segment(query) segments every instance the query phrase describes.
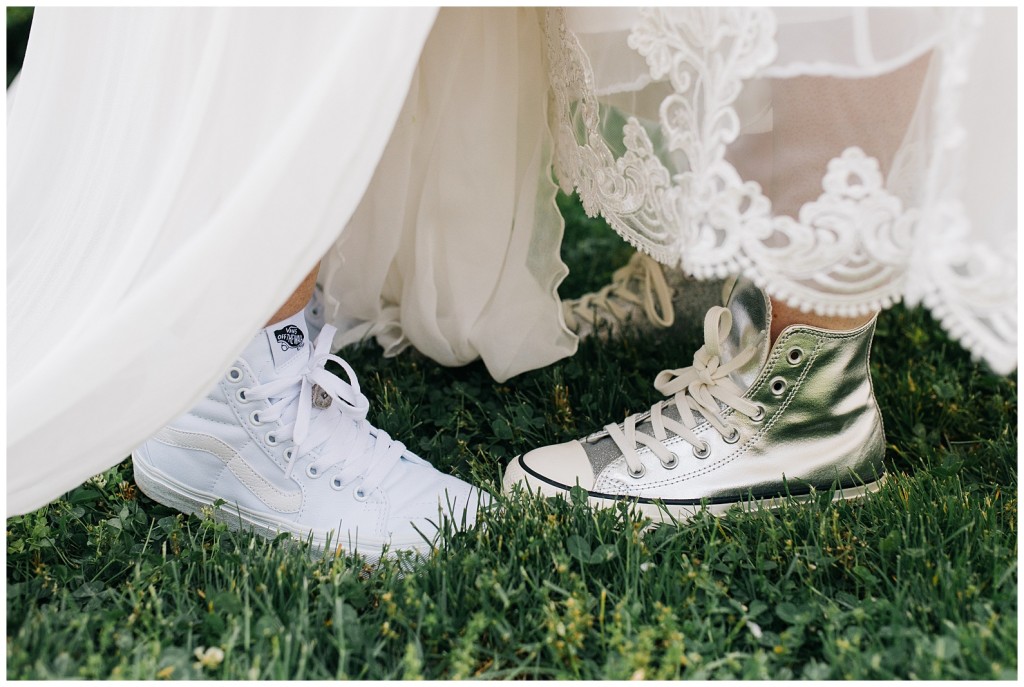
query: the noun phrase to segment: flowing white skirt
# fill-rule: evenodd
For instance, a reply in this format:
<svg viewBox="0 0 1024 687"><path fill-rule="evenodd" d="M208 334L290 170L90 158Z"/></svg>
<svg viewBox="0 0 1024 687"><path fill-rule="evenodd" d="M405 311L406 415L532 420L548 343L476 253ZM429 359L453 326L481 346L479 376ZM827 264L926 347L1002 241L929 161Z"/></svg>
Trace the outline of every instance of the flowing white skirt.
<svg viewBox="0 0 1024 687"><path fill-rule="evenodd" d="M348 326L335 343L373 334L392 354L410 344L449 366L481 358L498 380L572 354L577 343L562 323L556 289L566 270L558 256L562 225L553 202L552 157L562 185L578 188L586 205L639 247L698 276L744 271L777 295L822 311L846 312L887 305L901 296L930 305L954 335L1001 372L1016 365L1015 63L1010 15L918 11L880 17L862 9L786 12L695 10L668 12L551 10L153 9L39 9L8 123L8 513L26 513L109 466L201 396L322 255L329 320ZM825 99L808 98L801 77L871 80L904 69L916 60L929 60L927 75L909 112L908 136L888 148L865 133L878 126L867 114L842 120L832 151L813 145L815 198L786 197L793 170L811 169L784 137ZM884 111L884 87L866 90Z"/></svg>

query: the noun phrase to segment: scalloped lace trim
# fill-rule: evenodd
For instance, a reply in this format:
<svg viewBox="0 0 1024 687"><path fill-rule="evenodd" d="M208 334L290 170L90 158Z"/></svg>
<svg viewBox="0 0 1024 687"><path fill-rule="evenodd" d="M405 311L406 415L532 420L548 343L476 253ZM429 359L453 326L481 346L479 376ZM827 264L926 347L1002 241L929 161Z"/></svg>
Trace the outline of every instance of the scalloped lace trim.
<svg viewBox="0 0 1024 687"><path fill-rule="evenodd" d="M635 116L623 125L622 152L617 156L602 135L600 111L588 58L573 34L566 29L561 9L547 11L545 32L552 88L557 175L565 191L576 189L589 216L602 215L625 240L658 260L702 279L743 273L772 295L801 308L829 315L857 315L889 306L906 295L911 303L923 301L941 321L948 332L1002 373L1016 366L1016 265L984 246L967 241L969 222L956 193L955 162L961 140L956 110L957 90L965 79L976 15L967 10L950 14L948 34L940 50L943 74L936 114L936 138L922 208L907 207L887 189L877 161L853 146L829 162L823 175L821 196L801 206L797 219L773 215L771 203L757 183L744 180L725 158L727 146L737 139L741 124L734 105L746 80L762 72L776 58L775 17L769 9L692 8L686 21L671 20L662 10L646 10L628 37L628 45L646 59L653 80L667 80L674 91L661 101L658 123L664 149L687 163L674 175L662 162L646 129ZM917 229L923 222L928 236Z"/></svg>

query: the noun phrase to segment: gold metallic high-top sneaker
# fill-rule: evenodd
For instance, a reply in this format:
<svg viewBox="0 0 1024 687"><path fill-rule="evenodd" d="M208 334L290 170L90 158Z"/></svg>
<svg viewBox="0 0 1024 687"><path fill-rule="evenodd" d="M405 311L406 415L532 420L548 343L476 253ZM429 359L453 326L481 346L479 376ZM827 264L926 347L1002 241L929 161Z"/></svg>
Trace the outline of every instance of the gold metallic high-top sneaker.
<svg viewBox="0 0 1024 687"><path fill-rule="evenodd" d="M769 506L788 496L806 497L817 491L835 489L835 498L856 498L877 490L883 480L885 443L881 417L872 389L868 361L875 320L851 331L831 331L808 326L788 326L770 347L771 306L766 296L749 281L738 280L727 300L728 307L713 306L704 318L705 342L690 367L660 372L654 386L670 399L656 403L647 413L631 416L581 440L537 449L513 460L505 470L504 487L509 492L517 484L544 495L564 495L577 484L588 492L591 505L603 507L625 499L636 503L650 517L662 521L666 513L682 521L704 507L718 514L739 503L746 507Z"/></svg>

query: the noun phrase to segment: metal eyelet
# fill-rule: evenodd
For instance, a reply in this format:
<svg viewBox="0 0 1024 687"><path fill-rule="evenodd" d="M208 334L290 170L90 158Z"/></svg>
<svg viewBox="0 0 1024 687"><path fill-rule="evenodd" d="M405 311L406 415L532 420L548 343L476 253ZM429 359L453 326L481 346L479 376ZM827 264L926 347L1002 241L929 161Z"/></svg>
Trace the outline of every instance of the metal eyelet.
<svg viewBox="0 0 1024 687"><path fill-rule="evenodd" d="M305 472L308 477L315 479L319 477L319 471L313 464L309 464L306 468Z"/></svg>
<svg viewBox="0 0 1024 687"><path fill-rule="evenodd" d="M803 351L798 347L794 347L789 350L787 354L787 358L788 362L792 365L798 365L802 361L803 357Z"/></svg>
<svg viewBox="0 0 1024 687"><path fill-rule="evenodd" d="M786 390L788 384L784 378L780 377L776 377L771 380L770 385L771 393L777 396L781 396Z"/></svg>
<svg viewBox="0 0 1024 687"><path fill-rule="evenodd" d="M235 383L240 382L243 376L243 373L241 369L237 367L231 367L228 371L226 375L228 381Z"/></svg>
<svg viewBox="0 0 1024 687"><path fill-rule="evenodd" d="M362 502L367 500L368 494L361 488L356 488L353 492L353 496L357 502Z"/></svg>
<svg viewBox="0 0 1024 687"><path fill-rule="evenodd" d="M336 490L340 491L343 487L343 483L339 477L334 477L331 482L331 487Z"/></svg>
<svg viewBox="0 0 1024 687"><path fill-rule="evenodd" d="M285 459L290 462L291 461L294 454L294 447L289 447L289 448L285 450L284 455Z"/></svg>
<svg viewBox="0 0 1024 687"><path fill-rule="evenodd" d="M679 463L679 459L677 455L673 453L671 461L667 463L661 462L663 467L668 470L672 470L676 468Z"/></svg>
<svg viewBox="0 0 1024 687"><path fill-rule="evenodd" d="M250 390L246 388L241 388L237 390L235 395L237 400L241 403L246 404L251 402L246 396L246 392Z"/></svg>
<svg viewBox="0 0 1024 687"><path fill-rule="evenodd" d="M641 479L646 473L646 468L642 463L638 472L633 472L627 465L627 473L631 478L636 479Z"/></svg>
<svg viewBox="0 0 1024 687"><path fill-rule="evenodd" d="M249 415L250 422L254 425L260 425L264 423L259 419L259 411L255 410Z"/></svg>
<svg viewBox="0 0 1024 687"><path fill-rule="evenodd" d="M738 428L732 426L732 430L729 435L722 437L726 444L734 444L739 441L740 436L740 432Z"/></svg>
<svg viewBox="0 0 1024 687"><path fill-rule="evenodd" d="M270 431L265 434L265 439L266 443L272 446L277 444L277 440L275 432Z"/></svg>
<svg viewBox="0 0 1024 687"><path fill-rule="evenodd" d="M765 418L766 414L766 407L760 404L757 404L757 409L755 415L750 417L753 422L760 422Z"/></svg>
<svg viewBox="0 0 1024 687"><path fill-rule="evenodd" d="M711 448L707 441L702 441L700 447L693 447L693 455L697 458L702 460L708 458L711 453Z"/></svg>

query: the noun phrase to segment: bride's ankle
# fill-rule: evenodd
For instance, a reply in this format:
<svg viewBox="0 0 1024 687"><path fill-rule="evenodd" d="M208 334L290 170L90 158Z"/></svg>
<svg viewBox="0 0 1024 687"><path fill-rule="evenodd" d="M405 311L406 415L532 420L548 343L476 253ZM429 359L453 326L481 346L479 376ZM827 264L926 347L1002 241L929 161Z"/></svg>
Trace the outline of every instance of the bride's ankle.
<svg viewBox="0 0 1024 687"><path fill-rule="evenodd" d="M809 311L805 312L782 301L774 298L770 298L772 310L771 331L771 345L775 342L779 334L788 327L794 325L806 325L828 330L847 331L855 329L869 322L878 312L874 311L864 315L849 317L822 315Z"/></svg>

